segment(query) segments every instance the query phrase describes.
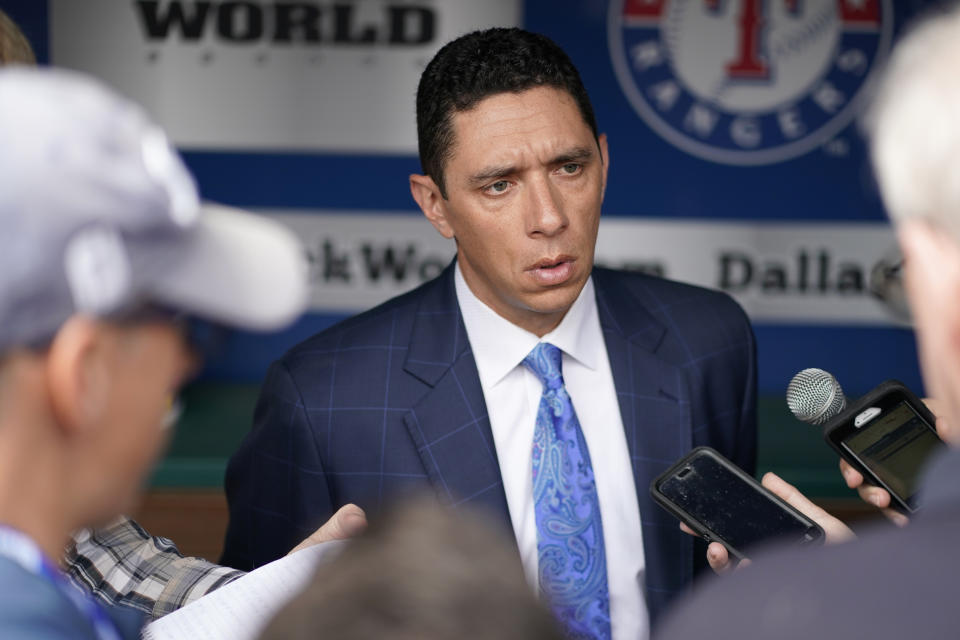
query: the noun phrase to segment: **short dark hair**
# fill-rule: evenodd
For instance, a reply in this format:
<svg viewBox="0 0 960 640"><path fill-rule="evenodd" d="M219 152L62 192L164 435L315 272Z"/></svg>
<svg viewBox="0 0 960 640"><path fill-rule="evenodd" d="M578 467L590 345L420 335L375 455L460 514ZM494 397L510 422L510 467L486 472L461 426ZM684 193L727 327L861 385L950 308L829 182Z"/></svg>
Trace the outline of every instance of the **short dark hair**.
<svg viewBox="0 0 960 640"><path fill-rule="evenodd" d="M563 640L563 635L544 604L538 601L523 574L520 558L506 528L494 529L490 515L463 507L447 512L432 495L388 510L330 563L319 566L315 577L301 594L284 607L266 628L259 640L310 640L321 637L355 640L378 638L386 640L452 640L462 638L478 640Z"/></svg>
<svg viewBox="0 0 960 640"><path fill-rule="evenodd" d="M593 109L577 69L564 51L546 36L514 28L493 28L466 34L450 42L440 49L424 70L419 82L416 105L419 153L422 170L434 180L445 199L446 195L443 172L452 152L453 140L452 117L457 112L468 110L487 97L502 93L519 93L535 87L546 86L565 91L574 99L584 120L597 140L598 131Z"/></svg>

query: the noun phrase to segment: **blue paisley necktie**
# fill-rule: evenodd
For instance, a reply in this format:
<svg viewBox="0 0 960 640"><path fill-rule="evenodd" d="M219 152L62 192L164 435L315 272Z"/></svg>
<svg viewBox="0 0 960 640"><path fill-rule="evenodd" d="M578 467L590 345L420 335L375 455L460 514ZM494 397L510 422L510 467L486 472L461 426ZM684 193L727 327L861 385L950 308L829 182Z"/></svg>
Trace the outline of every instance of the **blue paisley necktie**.
<svg viewBox="0 0 960 640"><path fill-rule="evenodd" d="M593 471L587 446L578 420L562 378L560 349L548 343L539 343L523 361L544 385L538 410L533 443L533 493L538 544L539 582L542 593L570 636L576 638L611 638L609 599L602 524Z"/></svg>

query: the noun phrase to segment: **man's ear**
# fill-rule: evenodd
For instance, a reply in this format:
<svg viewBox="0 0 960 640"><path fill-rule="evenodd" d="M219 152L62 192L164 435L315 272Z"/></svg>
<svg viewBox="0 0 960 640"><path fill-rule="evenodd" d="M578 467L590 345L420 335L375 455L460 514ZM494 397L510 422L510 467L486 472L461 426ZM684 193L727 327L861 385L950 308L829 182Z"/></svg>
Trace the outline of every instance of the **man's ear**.
<svg viewBox="0 0 960 640"><path fill-rule="evenodd" d="M74 433L89 430L101 422L108 401L110 380L106 331L103 325L91 318L75 315L66 321L57 333L48 349L46 362L48 392L54 414L61 428Z"/></svg>
<svg viewBox="0 0 960 640"><path fill-rule="evenodd" d="M598 146L600 151L602 162L602 194L605 194L610 159L609 158L607 136L601 133L598 137Z"/></svg>
<svg viewBox="0 0 960 640"><path fill-rule="evenodd" d="M411 193L417 203L426 217L438 232L446 238L453 238L454 234L453 230L449 223L447 214L446 201L433 179L429 175L411 174L409 178Z"/></svg>

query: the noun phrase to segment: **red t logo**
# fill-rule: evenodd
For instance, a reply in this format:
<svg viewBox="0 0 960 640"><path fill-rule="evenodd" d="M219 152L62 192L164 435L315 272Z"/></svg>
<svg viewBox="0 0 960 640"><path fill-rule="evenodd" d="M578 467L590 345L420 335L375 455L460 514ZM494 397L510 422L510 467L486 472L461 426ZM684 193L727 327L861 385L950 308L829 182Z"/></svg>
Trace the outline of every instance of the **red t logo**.
<svg viewBox="0 0 960 640"><path fill-rule="evenodd" d="M768 77L769 71L766 61L760 51L760 39L765 22L764 13L764 0L742 0L740 15L738 19L739 32L738 39L738 55L735 60L727 64L726 69L728 77L754 79ZM789 11L796 11L798 0L784 0ZM717 9L720 0L704 0L710 9Z"/></svg>

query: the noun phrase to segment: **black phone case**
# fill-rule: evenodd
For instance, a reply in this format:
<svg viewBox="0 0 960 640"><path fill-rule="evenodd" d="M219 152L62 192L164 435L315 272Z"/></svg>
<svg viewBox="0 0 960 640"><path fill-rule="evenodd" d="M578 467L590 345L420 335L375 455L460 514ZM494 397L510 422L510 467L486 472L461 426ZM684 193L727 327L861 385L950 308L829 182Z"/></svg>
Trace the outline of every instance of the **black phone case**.
<svg viewBox="0 0 960 640"><path fill-rule="evenodd" d="M845 430L846 425L853 421L859 413L863 411L865 405L875 404L882 398L894 392L900 392L915 411L932 426L935 426L935 418L920 398L898 380L892 379L883 382L825 424L823 428L823 438L841 457L862 474L867 481L874 485L887 489L891 497L891 505L899 511L908 515L916 511L892 491L871 471L841 446L841 432Z"/></svg>
<svg viewBox="0 0 960 640"><path fill-rule="evenodd" d="M754 487L757 491L797 517L818 533L817 542L822 543L825 535L821 527L815 522L768 490L752 477L711 447L702 446L694 449L653 480L650 486L650 494L659 505L683 522L708 542L717 541L724 545L730 554L740 560L746 557L742 550L734 547L674 502L660 490L660 485L699 455L710 455L722 465Z"/></svg>

